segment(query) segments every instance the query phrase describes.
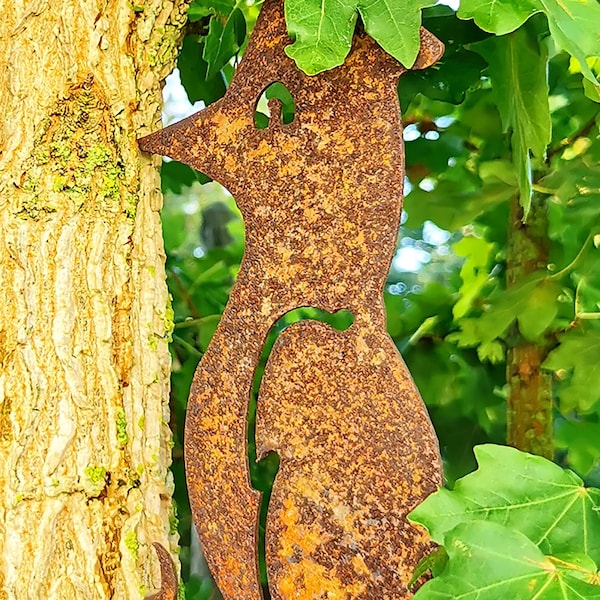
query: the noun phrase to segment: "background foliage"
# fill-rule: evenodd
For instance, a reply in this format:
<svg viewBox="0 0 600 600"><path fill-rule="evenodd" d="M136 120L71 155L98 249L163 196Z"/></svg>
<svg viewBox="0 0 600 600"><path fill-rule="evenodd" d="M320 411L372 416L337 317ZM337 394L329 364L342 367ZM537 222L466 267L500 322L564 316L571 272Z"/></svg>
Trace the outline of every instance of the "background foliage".
<svg viewBox="0 0 600 600"><path fill-rule="evenodd" d="M403 113L407 168L405 215L385 294L389 332L403 354L431 414L441 444L448 487L475 468L474 445L507 442L551 458L578 473L579 477L539 458L488 445L478 448L479 471L427 500L413 515L446 550L425 565L439 575L420 589L417 598L532 598L598 598L598 492L582 485L600 485L600 228L599 43L600 4L595 0L527 0L519 3L463 0L458 10L420 0L326 1L286 0L286 16L295 43L287 51L307 73L315 73L343 62L359 14L368 32L389 52L408 65L416 57L421 10L424 25L446 44L446 54L435 67L403 76L398 90ZM185 406L193 371L211 339L225 305L243 253L243 225L232 198L216 184L177 162L163 163L165 202L163 217L169 282L174 311L172 403L175 437L174 464L186 597L197 600L216 597L217 593L198 560L185 488L181 450ZM178 63L180 77L190 102L209 104L224 95L260 7L235 0L194 0L190 6L188 31ZM277 465L267 465L265 471L252 473L256 487L266 486ZM453 513L440 521L433 516L449 507ZM535 579L535 591L522 587ZM494 505L501 496L508 506Z"/></svg>

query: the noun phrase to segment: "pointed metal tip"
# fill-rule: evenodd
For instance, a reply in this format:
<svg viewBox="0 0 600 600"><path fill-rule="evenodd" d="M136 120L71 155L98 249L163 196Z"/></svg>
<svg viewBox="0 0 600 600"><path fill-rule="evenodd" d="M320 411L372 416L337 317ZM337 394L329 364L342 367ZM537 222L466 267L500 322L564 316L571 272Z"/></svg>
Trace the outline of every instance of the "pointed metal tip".
<svg viewBox="0 0 600 600"><path fill-rule="evenodd" d="M444 44L434 35L424 28L422 27L420 31L421 39L421 48L416 60L412 68L414 70L426 69L434 64L443 56L445 48Z"/></svg>
<svg viewBox="0 0 600 600"><path fill-rule="evenodd" d="M165 155L167 146L164 139L164 130L160 130L151 134L138 138L138 147L144 152L152 154L158 154Z"/></svg>
<svg viewBox="0 0 600 600"><path fill-rule="evenodd" d="M178 591L178 583L177 576L173 562L169 553L160 543L153 543L153 545L159 560L161 573L161 587L158 592L150 596L146 597L146 600L176 600Z"/></svg>

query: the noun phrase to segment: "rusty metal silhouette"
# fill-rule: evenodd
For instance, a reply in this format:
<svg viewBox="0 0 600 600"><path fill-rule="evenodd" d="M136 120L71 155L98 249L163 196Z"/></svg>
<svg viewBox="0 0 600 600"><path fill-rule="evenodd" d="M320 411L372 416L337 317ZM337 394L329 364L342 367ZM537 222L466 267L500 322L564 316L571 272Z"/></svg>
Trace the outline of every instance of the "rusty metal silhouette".
<svg viewBox="0 0 600 600"><path fill-rule="evenodd" d="M406 70L363 32L355 34L352 51L343 66L309 78L283 52L289 41L280 0L266 0L243 59L224 98L193 116L140 140L142 150L167 155L199 170L223 184L232 193L245 221L246 247L238 278L216 333L195 374L189 400L185 432L186 474L194 519L211 572L226 600L261 600L256 540L261 496L250 484L247 451L248 407L255 370L269 329L281 316L298 307L313 307L330 312L346 309L354 315L353 325L343 332L314 321L296 323L281 333L270 355L259 392L256 432L258 458L275 450L281 461L270 501L267 520L266 555L270 593L273 600L326 598L401 599L413 596L407 585L417 561L432 548L426 534L407 523L406 514L442 483L438 444L425 407L397 350L387 333L382 293L394 249L401 216L404 163L401 119L397 96L397 80ZM268 128L257 130L254 120L257 99L272 82L282 82L294 97L295 113L292 123L282 124L278 101L270 101L272 116ZM440 57L444 46L422 28L420 53L414 68L426 68Z"/></svg>

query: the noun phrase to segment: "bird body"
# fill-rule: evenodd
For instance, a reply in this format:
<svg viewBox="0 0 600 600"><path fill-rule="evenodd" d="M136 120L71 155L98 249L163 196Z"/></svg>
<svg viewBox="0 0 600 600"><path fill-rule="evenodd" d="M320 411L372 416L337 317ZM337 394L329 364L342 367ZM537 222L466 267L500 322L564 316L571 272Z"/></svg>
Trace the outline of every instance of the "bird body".
<svg viewBox="0 0 600 600"><path fill-rule="evenodd" d="M396 88L401 74L407 71L363 32L355 36L352 51L343 66L309 78L283 52L289 42L280 1L266 0L239 68L224 98L181 122L140 140L140 148L185 162L229 188L245 220L246 244L240 271L218 329L194 376L186 419L185 442L186 472L193 515L209 566L225 600L261 600L257 536L261 496L250 484L248 464L248 407L256 369L267 336L276 320L297 307L312 307L331 312L346 309L354 315L352 327L340 332L320 322L301 322L283 331L271 352L259 392L256 431L258 454L276 451L282 458L268 509L266 548L270 591L273 600L326 598L396 600L412 597L408 585L415 564L431 546L425 534L408 524L406 514L442 483L438 444L425 408L400 355L386 332L382 295L400 222L404 168L402 126ZM272 100L273 115L266 130L255 127L254 114L260 94L275 81L285 85L295 101L292 123L282 124ZM431 34L421 29L422 49L415 67L424 68L439 58L443 46Z"/></svg>

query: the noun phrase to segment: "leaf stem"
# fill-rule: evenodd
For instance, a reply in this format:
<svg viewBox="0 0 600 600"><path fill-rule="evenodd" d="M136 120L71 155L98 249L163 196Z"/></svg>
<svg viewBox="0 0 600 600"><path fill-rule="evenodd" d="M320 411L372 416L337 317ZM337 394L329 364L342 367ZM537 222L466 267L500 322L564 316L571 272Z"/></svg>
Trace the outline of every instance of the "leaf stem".
<svg viewBox="0 0 600 600"><path fill-rule="evenodd" d="M571 262L562 269L550 276L549 275L549 279L559 279L573 270L578 263L581 259L584 253L589 242L594 238L595 232L591 231L582 245L578 253Z"/></svg>
<svg viewBox="0 0 600 600"><path fill-rule="evenodd" d="M200 318L200 314L187 288L184 284L179 276L174 269L168 269L167 271L168 275L175 283L181 296L185 303L188 307L191 315L195 318Z"/></svg>
<svg viewBox="0 0 600 600"><path fill-rule="evenodd" d="M579 130L567 138L561 141L559 145L549 149L547 153L547 158L546 162L549 163L551 158L568 146L574 143L578 139L587 135L595 125L597 115L594 115L591 119L586 122Z"/></svg>
<svg viewBox="0 0 600 600"><path fill-rule="evenodd" d="M532 185L532 190L539 193L551 196L555 194L556 190L544 187L538 184L534 183Z"/></svg>
<svg viewBox="0 0 600 600"><path fill-rule="evenodd" d="M577 320L591 320L600 319L600 312L583 312L575 314L575 318Z"/></svg>
<svg viewBox="0 0 600 600"><path fill-rule="evenodd" d="M214 314L209 316L189 319L174 324L174 329L185 329L189 328L204 325L217 317Z"/></svg>
<svg viewBox="0 0 600 600"><path fill-rule="evenodd" d="M173 342L176 342L180 346L189 352L191 355L196 356L201 358L203 355L203 353L188 342L179 336L173 334Z"/></svg>

